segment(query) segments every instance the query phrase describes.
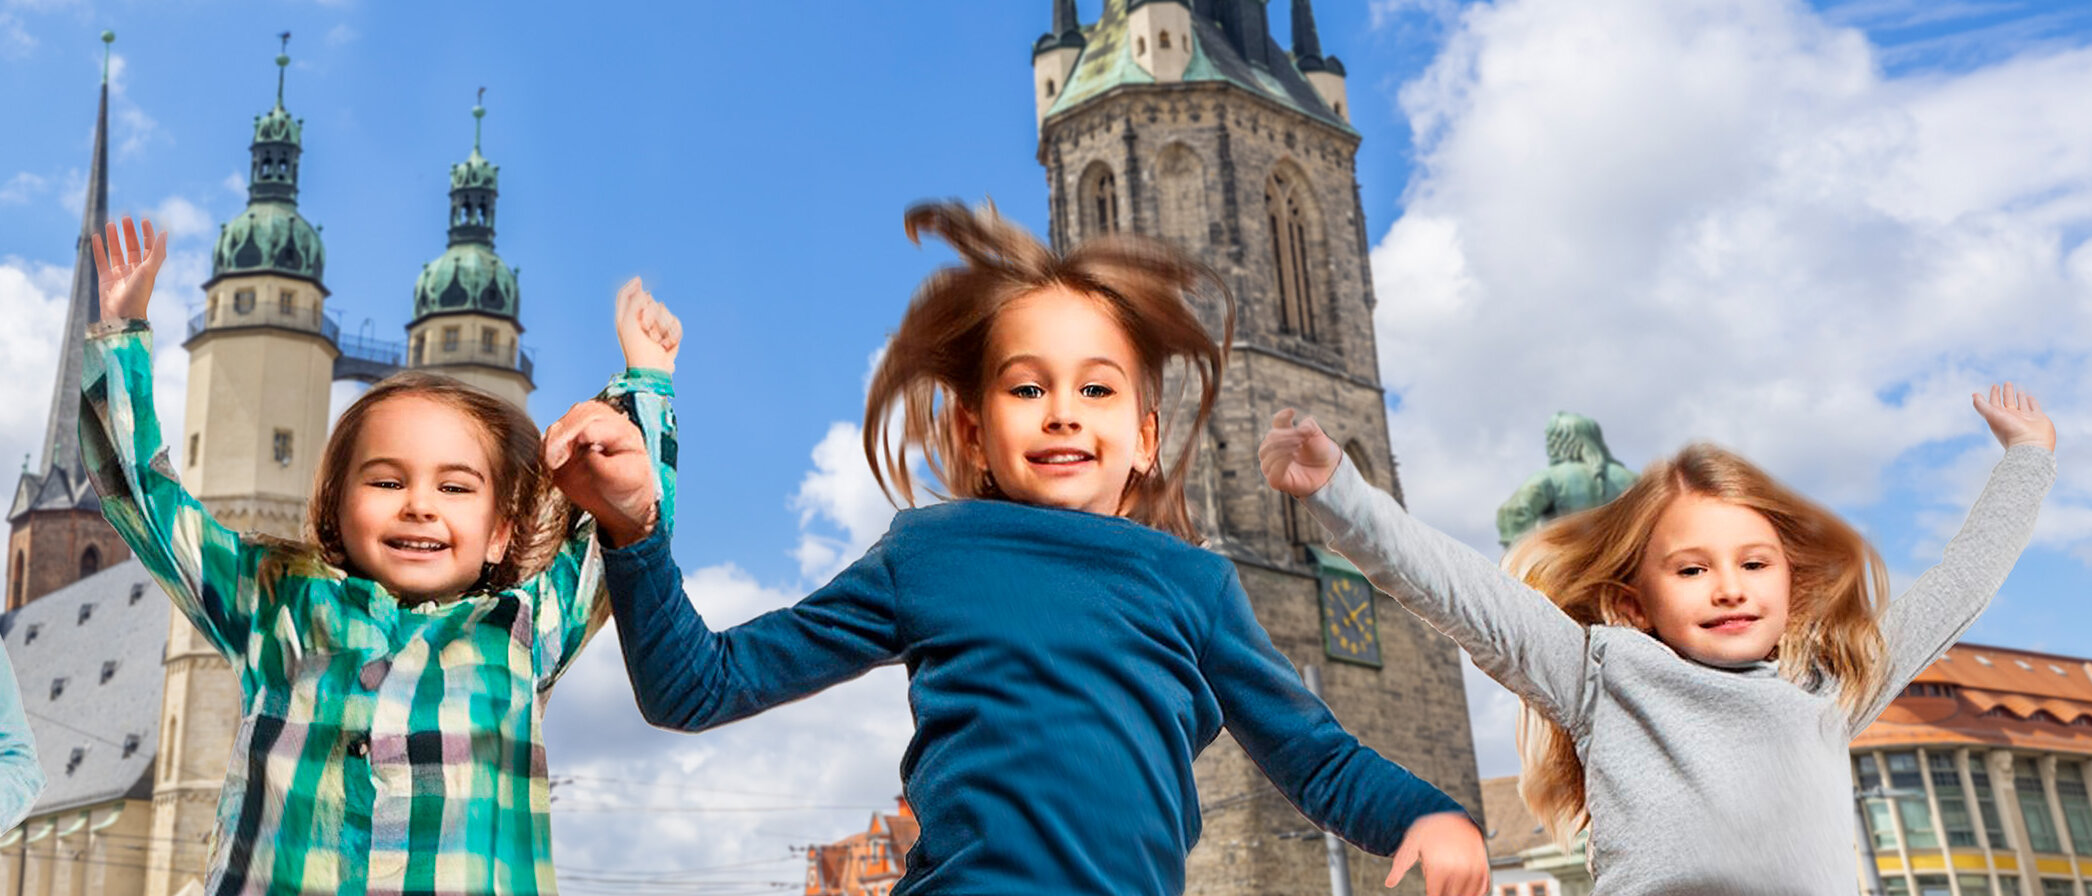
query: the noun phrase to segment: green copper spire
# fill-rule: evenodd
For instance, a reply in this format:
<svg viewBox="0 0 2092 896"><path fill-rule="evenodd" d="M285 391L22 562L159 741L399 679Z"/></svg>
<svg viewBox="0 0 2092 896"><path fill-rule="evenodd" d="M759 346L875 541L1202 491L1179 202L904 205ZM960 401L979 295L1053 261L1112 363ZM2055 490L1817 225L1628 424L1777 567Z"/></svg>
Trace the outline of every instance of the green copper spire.
<svg viewBox="0 0 2092 896"><path fill-rule="evenodd" d="M250 148L249 201L248 208L222 228L213 257L213 278L235 274L270 272L299 277L319 283L323 275L324 249L317 231L297 213L298 175L302 151L302 120L293 118L283 104L285 74L290 60L286 50L290 32L279 34L284 46L274 61L279 69L276 103L266 114L257 116Z"/></svg>
<svg viewBox="0 0 2092 896"><path fill-rule="evenodd" d="M105 86L109 81L110 60L110 48L115 38L114 30L104 30L101 35L101 40L105 46L104 64L102 76L102 82Z"/></svg>
<svg viewBox="0 0 2092 896"><path fill-rule="evenodd" d="M473 150L467 159L451 168L450 211L447 252L425 266L416 283L414 321L440 313L476 312L515 318L518 310L519 292L514 272L494 252L494 240L499 168L480 154L485 111L483 86L472 112L475 121Z"/></svg>

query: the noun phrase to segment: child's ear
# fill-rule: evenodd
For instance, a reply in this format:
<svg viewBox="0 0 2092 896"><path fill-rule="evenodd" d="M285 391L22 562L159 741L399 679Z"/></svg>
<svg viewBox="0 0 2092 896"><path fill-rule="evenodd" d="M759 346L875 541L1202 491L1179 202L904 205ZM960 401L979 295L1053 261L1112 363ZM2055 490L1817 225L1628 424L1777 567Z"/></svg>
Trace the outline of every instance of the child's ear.
<svg viewBox="0 0 2092 896"><path fill-rule="evenodd" d="M499 564L504 560L513 535L513 525L507 521L503 521L496 526L489 540L486 562L490 564Z"/></svg>
<svg viewBox="0 0 2092 896"><path fill-rule="evenodd" d="M1630 586L1619 586L1616 590L1610 593L1607 598L1606 616L1644 631L1650 630L1651 625L1640 601L1638 592Z"/></svg>
<svg viewBox="0 0 2092 896"><path fill-rule="evenodd" d="M1137 439L1137 456L1139 460L1136 469L1144 475L1154 473L1158 464L1159 450L1159 416L1157 411L1150 411L1143 415Z"/></svg>
<svg viewBox="0 0 2092 896"><path fill-rule="evenodd" d="M964 452L964 461L978 470L987 470L986 453L982 444L982 428L978 412L955 402L954 426L959 448Z"/></svg>

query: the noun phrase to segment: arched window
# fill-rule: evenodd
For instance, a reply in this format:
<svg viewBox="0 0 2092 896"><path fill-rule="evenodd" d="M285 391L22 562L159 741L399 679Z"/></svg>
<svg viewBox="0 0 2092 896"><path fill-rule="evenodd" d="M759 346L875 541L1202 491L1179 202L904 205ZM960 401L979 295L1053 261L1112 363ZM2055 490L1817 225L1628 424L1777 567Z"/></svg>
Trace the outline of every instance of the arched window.
<svg viewBox="0 0 2092 896"><path fill-rule="evenodd" d="M10 575L11 591L8 608L12 609L22 605L24 601L25 587L25 552L18 550L15 554Z"/></svg>
<svg viewBox="0 0 2092 896"><path fill-rule="evenodd" d="M1212 220L1206 205L1208 193L1205 167L1200 157L1186 145L1176 142L1163 150L1156 162L1160 236L1184 248L1195 251L1207 243Z"/></svg>
<svg viewBox="0 0 2092 896"><path fill-rule="evenodd" d="M101 554L97 546L90 545L82 553L79 566L81 579L91 575L101 568Z"/></svg>
<svg viewBox="0 0 2092 896"><path fill-rule="evenodd" d="M1091 165L1085 172L1079 197L1082 220L1081 234L1086 237L1116 232L1120 229L1115 175L1106 163L1099 161Z"/></svg>
<svg viewBox="0 0 2092 896"><path fill-rule="evenodd" d="M1044 90L1046 97L1053 97L1056 93L1056 81L1050 78L1045 81Z"/></svg>
<svg viewBox="0 0 2092 896"><path fill-rule="evenodd" d="M1136 55L1145 55L1147 48L1147 44L1144 37L1136 37Z"/></svg>
<svg viewBox="0 0 2092 896"><path fill-rule="evenodd" d="M1298 335L1309 341L1319 341L1312 276L1314 270L1308 198L1299 176L1292 171L1282 170L1273 173L1267 184L1266 199L1273 271L1277 281L1281 332Z"/></svg>
<svg viewBox="0 0 2092 896"><path fill-rule="evenodd" d="M1159 32L1157 44L1158 50L1167 50L1171 48L1171 39L1168 31L1164 30Z"/></svg>

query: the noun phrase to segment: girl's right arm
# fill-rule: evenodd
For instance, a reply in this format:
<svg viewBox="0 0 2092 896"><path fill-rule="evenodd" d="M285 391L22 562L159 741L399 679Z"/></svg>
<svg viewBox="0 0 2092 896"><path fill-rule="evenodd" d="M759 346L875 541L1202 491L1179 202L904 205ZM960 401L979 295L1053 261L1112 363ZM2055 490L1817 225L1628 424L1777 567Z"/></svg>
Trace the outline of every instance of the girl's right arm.
<svg viewBox="0 0 2092 896"><path fill-rule="evenodd" d="M155 235L151 222L144 222L145 238L141 243L129 217L123 218L125 244L119 252L117 225L107 225L108 243L95 235L93 251L100 282L101 318L86 338L79 428L85 467L100 495L104 515L178 607L220 652L236 662L245 652L259 593L254 574L265 548L245 543L240 536L215 521L201 503L183 488L163 443L152 392L150 331L144 319L155 275L166 256L166 234Z"/></svg>
<svg viewBox="0 0 2092 896"><path fill-rule="evenodd" d="M1366 482L1331 439L1309 419L1293 425L1291 410L1281 412L1259 452L1265 475L1279 490L1298 495L1331 536L1330 546L1352 561L1377 588L1397 598L1405 607L1462 645L1482 670L1572 732L1580 730L1585 699L1585 655L1589 633L1546 598L1467 546L1415 520L1389 495ZM1327 481L1316 488L1308 471L1317 466L1330 469Z"/></svg>
<svg viewBox="0 0 2092 896"><path fill-rule="evenodd" d="M255 575L264 547L247 543L236 533L218 523L178 479L162 439L152 393L150 332L143 320L96 324L102 331L86 339L80 431L83 460L100 497L104 516L174 603L221 653L236 661L244 654L258 599Z"/></svg>
<svg viewBox="0 0 2092 896"><path fill-rule="evenodd" d="M776 610L724 631L711 631L687 597L663 527L637 544L604 551L605 573L626 665L642 715L652 725L695 732L718 726L809 695L898 659L904 646L898 630L894 588L884 539L838 577L791 608Z"/></svg>

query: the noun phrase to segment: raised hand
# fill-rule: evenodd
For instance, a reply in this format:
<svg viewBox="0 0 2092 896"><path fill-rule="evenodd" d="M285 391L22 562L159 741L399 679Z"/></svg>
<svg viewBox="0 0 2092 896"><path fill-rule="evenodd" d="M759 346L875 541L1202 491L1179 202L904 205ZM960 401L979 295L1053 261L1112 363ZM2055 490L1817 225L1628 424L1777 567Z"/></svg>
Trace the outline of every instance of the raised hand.
<svg viewBox="0 0 2092 896"><path fill-rule="evenodd" d="M1289 408L1278 411L1258 450L1260 466L1267 483L1279 491L1301 498L1309 496L1326 484L1341 462L1342 451L1311 417L1302 416L1295 422L1296 411Z"/></svg>
<svg viewBox="0 0 2092 896"><path fill-rule="evenodd" d="M544 462L556 485L573 503L596 518L599 533L610 547L628 546L649 536L657 521L658 483L640 431L626 416L601 401L579 403L547 429L543 442Z"/></svg>
<svg viewBox="0 0 2092 896"><path fill-rule="evenodd" d="M1972 393L1973 404L2000 443L2007 448L2022 444L2038 444L2053 453L2055 446L2056 434L2054 425L2032 394L2018 391L2013 383L2007 382L2001 385L1995 384L1991 387L1988 398Z"/></svg>
<svg viewBox="0 0 2092 896"><path fill-rule="evenodd" d="M1393 866L1385 884L1389 888L1396 886L1412 866L1422 863L1427 896L1484 896L1490 884L1488 855L1481 832L1464 813L1445 812L1425 816L1413 822L1393 857Z"/></svg>
<svg viewBox="0 0 2092 896"><path fill-rule="evenodd" d="M91 253L98 275L101 320L145 319L155 278L167 255L168 234L157 233L150 219L143 220L143 237L142 241L131 217L127 215L121 219L123 239L119 239L118 223L110 221L106 226L106 244L101 234L91 235L92 247Z"/></svg>
<svg viewBox="0 0 2092 896"><path fill-rule="evenodd" d="M679 349L682 330L679 320L645 290L640 278L634 277L621 287L616 296L616 331L627 367L656 369L673 374L675 359Z"/></svg>

